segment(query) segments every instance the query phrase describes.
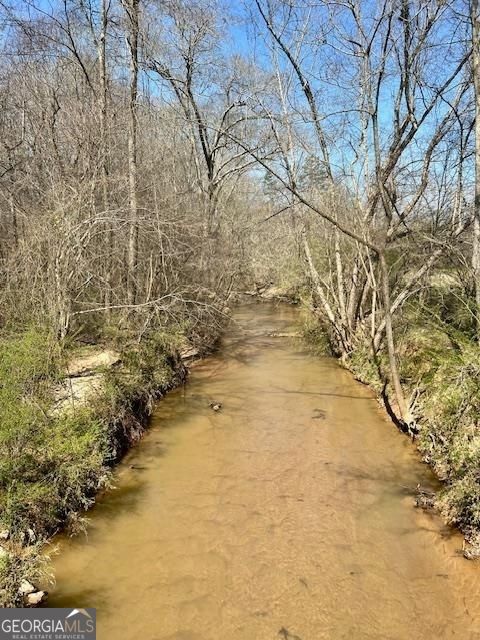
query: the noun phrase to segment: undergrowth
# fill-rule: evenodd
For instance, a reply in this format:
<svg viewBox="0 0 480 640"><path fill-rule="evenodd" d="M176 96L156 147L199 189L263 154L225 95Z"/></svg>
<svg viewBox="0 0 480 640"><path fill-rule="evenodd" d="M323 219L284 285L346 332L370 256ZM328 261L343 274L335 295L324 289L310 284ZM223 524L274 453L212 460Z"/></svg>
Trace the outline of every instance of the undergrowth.
<svg viewBox="0 0 480 640"><path fill-rule="evenodd" d="M44 575L44 563L40 551L44 542L54 533L67 525L74 530L100 489L108 484L110 468L143 433L154 400L186 373L177 354L181 339L181 331L145 333L140 340L127 336L121 356L122 366L104 371L102 390L86 405L69 410L55 411L54 389L61 381L66 360L69 355L48 331L38 327L32 327L20 334L2 336L0 344L0 606L21 606L19 587L23 579L34 582Z"/></svg>

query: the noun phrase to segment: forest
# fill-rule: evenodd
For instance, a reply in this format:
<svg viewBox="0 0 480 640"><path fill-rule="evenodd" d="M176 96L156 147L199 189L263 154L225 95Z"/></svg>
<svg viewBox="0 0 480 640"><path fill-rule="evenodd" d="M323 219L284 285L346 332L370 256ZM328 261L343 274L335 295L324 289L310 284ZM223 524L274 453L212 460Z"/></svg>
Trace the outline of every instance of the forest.
<svg viewBox="0 0 480 640"><path fill-rule="evenodd" d="M304 334L319 355L333 354L355 377L373 388L398 428L408 434L443 483L434 503L446 521L461 528L469 544L465 555L480 557L480 9L478 0L135 0L1 0L0 104L0 605L23 605L22 580L37 581L45 570L44 542L62 528L82 529L83 513L108 481L111 466L141 434L153 401L186 375L179 354L187 348L199 356L213 348L242 292L295 302L305 313ZM122 365L105 373L105 387L94 404L60 412L57 394L70 362L97 349L118 352Z"/></svg>

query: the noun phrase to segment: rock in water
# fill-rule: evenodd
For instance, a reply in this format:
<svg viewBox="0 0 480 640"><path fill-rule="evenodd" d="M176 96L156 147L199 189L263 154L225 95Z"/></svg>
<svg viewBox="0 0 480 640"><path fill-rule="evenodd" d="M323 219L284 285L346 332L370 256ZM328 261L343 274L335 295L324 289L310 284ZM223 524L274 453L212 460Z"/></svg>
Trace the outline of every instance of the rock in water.
<svg viewBox="0 0 480 640"><path fill-rule="evenodd" d="M416 488L417 494L415 501L415 505L420 508L427 509L433 509L435 506L435 492L421 487L418 483Z"/></svg>
<svg viewBox="0 0 480 640"><path fill-rule="evenodd" d="M27 606L31 606L32 607L37 606L46 600L48 595L46 591L35 591L35 592L28 594L26 598L26 602Z"/></svg>
<svg viewBox="0 0 480 640"><path fill-rule="evenodd" d="M29 581L24 579L21 583L18 591L20 595L26 596L36 591L36 589Z"/></svg>
<svg viewBox="0 0 480 640"><path fill-rule="evenodd" d="M222 404L218 402L213 402L209 404L210 408L212 408L213 411L217 412L222 408Z"/></svg>

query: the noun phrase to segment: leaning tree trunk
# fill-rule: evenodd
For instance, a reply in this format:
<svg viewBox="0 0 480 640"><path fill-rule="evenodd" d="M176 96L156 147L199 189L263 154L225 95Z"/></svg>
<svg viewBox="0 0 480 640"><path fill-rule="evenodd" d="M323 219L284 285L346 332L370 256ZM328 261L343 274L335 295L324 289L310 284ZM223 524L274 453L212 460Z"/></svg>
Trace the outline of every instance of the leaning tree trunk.
<svg viewBox="0 0 480 640"><path fill-rule="evenodd" d="M346 359L348 354L351 350L351 344L349 343L348 336L346 332L346 328L335 314L330 305L321 283L320 277L314 264L306 234L305 229L302 230L302 240L305 259L308 267L309 277L311 279L315 295L319 300L323 308L323 312L329 321L335 341L335 346L342 360Z"/></svg>
<svg viewBox="0 0 480 640"><path fill-rule="evenodd" d="M379 262L381 271L382 293L384 309L385 335L386 335L387 351L389 366L390 380L394 390L395 397L400 413L400 417L408 428L413 422L409 406L405 399L400 379L393 332L391 306L390 293L389 272L387 262L383 251L379 256Z"/></svg>

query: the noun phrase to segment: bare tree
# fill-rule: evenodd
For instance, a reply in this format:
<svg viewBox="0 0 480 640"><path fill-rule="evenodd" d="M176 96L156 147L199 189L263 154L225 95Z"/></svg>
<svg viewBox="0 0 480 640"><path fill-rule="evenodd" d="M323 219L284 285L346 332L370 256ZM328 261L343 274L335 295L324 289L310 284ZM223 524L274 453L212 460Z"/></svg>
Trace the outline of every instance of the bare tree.
<svg viewBox="0 0 480 640"><path fill-rule="evenodd" d="M335 213L328 199L313 200L288 177L288 166L278 169L269 164L264 165L300 203L332 225L333 269L335 276L334 304L326 308L327 296L319 293L317 276L313 278L327 317L335 332L342 326L342 351L350 349L370 290L371 312L375 317L373 349L377 350L385 334L390 378L401 417L407 425L414 421L402 389L394 339L393 315L428 271L424 263L392 299L389 256L401 240L427 236L421 212L436 162L446 150L443 141L456 124L469 84L463 74L470 55L447 38L444 29L450 18L449 7L435 3L368 3L351 2L340 5L330 2L292 6L285 3L255 0L260 20L274 44L283 53L298 82L292 86L290 100L309 122L333 190L340 184L357 194L349 215ZM430 268L449 246L448 238L457 238L468 224L468 219L443 221L443 237L426 263ZM432 42L456 53L441 72L431 75L430 47ZM358 250L357 257L350 261L349 301L346 296L345 272L338 233L342 233ZM328 85L322 82L323 77L339 87L329 111L326 95ZM318 24L326 25L318 45L312 46L318 34L311 33ZM300 111L299 90L306 103L307 113ZM306 260L312 273L313 259L311 250ZM391 81L394 68L400 79L398 83ZM376 308L378 299L382 300L381 315ZM329 158L337 158L335 172ZM329 77L328 68L334 69L335 77ZM359 131L360 139L350 140ZM270 113L272 121L281 118ZM348 107L352 102L359 107Z"/></svg>
<svg viewBox="0 0 480 640"><path fill-rule="evenodd" d="M140 0L122 0L128 24L127 39L129 54L130 82L129 109L128 158L129 188L129 206L130 214L127 262L128 266L127 277L127 300L130 305L135 304L137 291L136 276L138 257L138 214L137 185L137 115L139 56L139 22Z"/></svg>
<svg viewBox="0 0 480 640"><path fill-rule="evenodd" d="M472 266L474 278L476 309L477 337L480 341L480 17L478 0L471 0L471 8L472 48L472 66L475 100L475 191L473 225L473 237Z"/></svg>

